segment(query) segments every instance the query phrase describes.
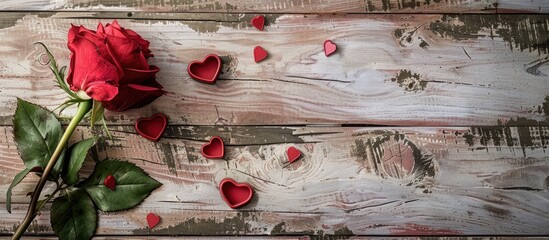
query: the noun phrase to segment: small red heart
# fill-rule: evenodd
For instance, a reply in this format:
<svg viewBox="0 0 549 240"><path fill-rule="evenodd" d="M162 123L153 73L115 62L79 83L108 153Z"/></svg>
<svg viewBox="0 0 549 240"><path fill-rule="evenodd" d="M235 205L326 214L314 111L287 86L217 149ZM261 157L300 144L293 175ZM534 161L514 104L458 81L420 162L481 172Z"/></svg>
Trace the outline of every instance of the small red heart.
<svg viewBox="0 0 549 240"><path fill-rule="evenodd" d="M152 117L148 118L141 118L136 121L135 128L139 135L143 136L143 137L153 141L157 141L162 135L166 128L167 124L167 119L165 115L161 113L155 113Z"/></svg>
<svg viewBox="0 0 549 240"><path fill-rule="evenodd" d="M213 54L209 54L201 61L192 61L188 66L187 70L190 76L195 80L210 84L214 84L216 81L221 69L222 63L221 59L217 55Z"/></svg>
<svg viewBox="0 0 549 240"><path fill-rule="evenodd" d="M224 143L221 137L217 136L215 136L210 139L209 143L203 145L201 149L201 152L204 157L212 159L222 159L224 156Z"/></svg>
<svg viewBox="0 0 549 240"><path fill-rule="evenodd" d="M104 183L104 185L110 189L110 190L115 191L116 187L116 182L115 178L111 175L109 175L105 178Z"/></svg>
<svg viewBox="0 0 549 240"><path fill-rule="evenodd" d="M336 43L335 45L331 40L326 40L324 43L324 50L325 54L327 57L334 53L337 49Z"/></svg>
<svg viewBox="0 0 549 240"><path fill-rule="evenodd" d="M294 147L289 147L287 150L287 154L289 162L291 163L298 159L301 155L301 151L297 149Z"/></svg>
<svg viewBox="0 0 549 240"><path fill-rule="evenodd" d="M219 185L219 190L221 195L223 199L228 205L230 207L234 209L240 207L244 205L250 201L253 195L253 189L249 184L245 183L239 183L234 180L230 178L224 178Z"/></svg>
<svg viewBox="0 0 549 240"><path fill-rule="evenodd" d="M149 213L147 216L147 222L150 229L154 228L160 221L160 216L153 213Z"/></svg>
<svg viewBox="0 0 549 240"><path fill-rule="evenodd" d="M259 46L256 46L254 49L254 59L256 63L257 63L267 58L268 54L266 50Z"/></svg>
<svg viewBox="0 0 549 240"><path fill-rule="evenodd" d="M265 19L262 15L258 15L251 20L251 24L256 28L261 31L263 31L265 20Z"/></svg>

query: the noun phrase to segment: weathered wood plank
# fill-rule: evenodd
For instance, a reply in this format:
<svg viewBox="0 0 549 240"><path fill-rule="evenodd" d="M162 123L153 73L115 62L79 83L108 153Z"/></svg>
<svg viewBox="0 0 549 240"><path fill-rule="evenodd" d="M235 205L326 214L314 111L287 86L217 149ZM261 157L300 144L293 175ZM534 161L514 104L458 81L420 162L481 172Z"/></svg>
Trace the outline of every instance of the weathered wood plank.
<svg viewBox="0 0 549 240"><path fill-rule="evenodd" d="M210 12L233 13L484 13L549 13L549 2L542 0L525 0L521 1L511 0L449 0L441 1L419 0L346 0L325 1L315 0L311 1L299 0L280 0L263 2L259 1L239 1L235 0L217 1L208 0L204 1L180 0L162 2L135 0L118 1L112 0L83 0L79 1L59 0L54 2L47 0L4 0L0 7L0 11L116 11L139 12Z"/></svg>
<svg viewBox="0 0 549 240"><path fill-rule="evenodd" d="M215 239L225 240L242 239L255 239L260 240L264 239L281 240L306 240L315 239L307 235L302 236L222 236L216 236ZM199 240L204 239L210 239L213 237L199 236L194 236L190 237L184 236L172 236L168 237L156 236L152 237L142 236L132 236L131 238L136 240L155 239L163 240L168 239L195 239ZM351 236L349 237L326 237L326 239L340 239L357 240L361 239L366 240L374 239L378 240L391 239L395 239L395 237L377 236ZM434 237L432 236L428 239L455 240L492 240L494 237L478 236L456 237ZM497 240L513 240L526 239L539 240L548 239L548 237L498 237ZM106 237L94 237L93 240L102 240L106 239L110 240L127 239L129 238L126 236L110 236ZM30 240L38 239L43 240L58 239L54 237L37 237L29 236L24 239L32 239ZM425 239L425 237L414 237L406 236L405 240L418 240ZM0 237L0 239L12 239L5 237Z"/></svg>
<svg viewBox="0 0 549 240"><path fill-rule="evenodd" d="M514 0L498 0L497 7L497 13L549 13L549 2L545 0L524 0L520 1Z"/></svg>
<svg viewBox="0 0 549 240"><path fill-rule="evenodd" d="M81 0L77 1L67 0L50 1L46 0L4 0L0 10L39 11L65 10L76 11L114 11L167 12L215 12L228 13L256 13L260 12L271 13L364 13L389 12L394 13L398 12L413 13L468 13L475 12L480 13L495 12L497 0L446 0L442 1L420 0L332 0L328 1L318 0L272 0L268 1L240 0L174 0L170 1L116 0Z"/></svg>
<svg viewBox="0 0 549 240"><path fill-rule="evenodd" d="M137 136L129 126L112 126L116 140L101 143L93 152L91 159L118 158L136 163L164 184L138 208L114 214L101 214L98 235L136 234L141 235L200 235L204 234L225 235L281 235L325 234L348 235L393 234L421 234L436 235L469 234L538 235L549 234L549 158L547 146L549 139L549 126L534 125L521 127L389 128L296 127L208 127L188 126L170 127L162 141L154 143ZM246 181L255 187L255 196L251 203L240 210L230 210L218 196L217 185L223 177L232 177L239 181ZM0 134L0 203L4 198L5 190L11 179L22 167L12 140L10 127L2 127ZM7 214L1 204L0 232L9 233L25 213L26 192L30 191L34 179L28 179L15 189L15 205L13 214ZM227 141L226 160L207 160L200 155L200 146L213 134L222 136ZM295 146L304 152L304 158L288 167L283 152L289 146ZM30 230L38 234L51 234L48 222L48 213L43 213ZM162 216L163 222L153 231L146 229L145 216L150 211ZM83 138L89 132L81 127L76 138ZM90 174L91 168L89 163L84 167L83 174Z"/></svg>
<svg viewBox="0 0 549 240"><path fill-rule="evenodd" d="M307 240L314 239L307 235L302 236L216 236L215 239L225 240L242 239L255 239L260 240L264 239L287 240ZM155 240L176 239L211 239L211 237L203 236L194 236L190 237L186 236L171 236L167 237L159 236L132 236L132 239L137 240L147 240L151 239ZM482 236L454 237L450 237L446 236L442 237L434 237L432 236L428 239L453 240L492 240L493 237ZM366 240L375 239L379 240L388 239L394 239L394 237L384 236L352 236L348 237L334 238L337 239L360 240ZM498 237L497 240L511 240L528 239L537 240L548 239L548 237ZM127 239L127 237L121 236L109 236L107 237L94 237L93 240L112 240ZM32 239L30 240L39 239L41 240L58 239L54 237L47 237L43 236L39 237L29 236L24 239ZM420 240L425 238L423 237L409 237L408 235L407 240ZM7 237L0 237L0 239L12 239ZM333 238L327 237L327 239L335 239Z"/></svg>
<svg viewBox="0 0 549 240"><path fill-rule="evenodd" d="M519 118L543 119L547 113L549 86L547 82L549 43L549 16L541 15L267 15L270 26L263 33L253 29L248 25L253 15L219 14L161 14L135 13L132 18L120 20L122 25L134 29L151 41L155 57L151 62L161 68L158 79L170 93L144 108L123 113L108 113L108 119L115 124L131 124L138 118L159 111L168 115L172 124L213 125L356 124L446 126L495 125ZM67 64L66 32L71 23L94 27L101 18L129 18L124 13L32 13L3 13L0 18L0 96L0 124L10 124L15 105L15 96L22 97L53 109L64 101L65 95L54 87L51 72L37 60L44 52L32 42L42 41L49 45L61 64ZM202 84L190 79L185 69L190 61L200 59L208 53L216 53L223 57L225 64L219 81L215 86ZM252 50L255 45L263 46L270 54L269 59L259 65L253 61ZM325 39L332 39L339 47L338 53L326 59L322 50L322 44Z"/></svg>
<svg viewBox="0 0 549 240"><path fill-rule="evenodd" d="M214 239L225 240L251 239L256 240L308 240L307 236L241 236L216 236ZM132 236L131 239L134 240L163 240L180 239L184 239L203 240L212 239L212 237L206 236L171 236L167 237L163 236ZM129 238L126 236L97 236L92 239L95 240L125 240ZM25 240L29 239L32 240L54 240L58 237L41 235L40 237L34 236L25 236ZM354 236L347 239L354 240L363 239L365 240L373 238L367 237ZM0 239L12 239L8 237L1 237L0 235ZM408 238L411 240L420 239L418 238ZM483 240L479 237L474 239ZM451 237L446 239L451 240ZM486 240L491 240L487 238L486 238ZM510 240L515 240L513 239L507 239ZM506 240L502 238L501 240Z"/></svg>

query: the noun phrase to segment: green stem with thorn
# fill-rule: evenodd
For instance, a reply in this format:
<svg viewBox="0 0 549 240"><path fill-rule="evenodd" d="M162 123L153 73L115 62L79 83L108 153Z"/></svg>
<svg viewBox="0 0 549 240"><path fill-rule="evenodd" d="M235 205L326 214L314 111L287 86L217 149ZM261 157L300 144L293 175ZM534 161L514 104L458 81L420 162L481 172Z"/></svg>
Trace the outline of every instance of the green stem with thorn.
<svg viewBox="0 0 549 240"><path fill-rule="evenodd" d="M17 240L21 238L34 219L38 214L37 208L37 204L44 186L48 179L49 175L53 169L60 155L66 146L69 139L78 125L87 113L91 110L92 106L92 100L80 102L76 115L72 119L64 133L49 161L45 168L43 173L32 195L32 198L28 208L27 213L23 221L19 226L13 235L12 240Z"/></svg>

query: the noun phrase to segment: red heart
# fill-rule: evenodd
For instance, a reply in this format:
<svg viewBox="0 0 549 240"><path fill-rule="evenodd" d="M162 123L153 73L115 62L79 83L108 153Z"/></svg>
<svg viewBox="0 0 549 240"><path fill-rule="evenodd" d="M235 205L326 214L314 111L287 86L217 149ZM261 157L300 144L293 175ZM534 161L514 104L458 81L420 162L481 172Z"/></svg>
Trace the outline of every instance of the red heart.
<svg viewBox="0 0 549 240"><path fill-rule="evenodd" d="M148 118L141 118L136 121L135 127L138 134L148 139L153 141L157 141L162 135L166 128L167 124L167 119L165 115L161 113L155 113L152 117Z"/></svg>
<svg viewBox="0 0 549 240"><path fill-rule="evenodd" d="M266 50L259 46L256 46L254 49L254 59L256 63L257 63L267 58L268 54Z"/></svg>
<svg viewBox="0 0 549 240"><path fill-rule="evenodd" d="M209 54L201 61L192 61L188 66L187 70L190 76L195 80L210 84L214 84L220 72L222 64L221 60L218 55L213 54Z"/></svg>
<svg viewBox="0 0 549 240"><path fill-rule="evenodd" d="M261 31L263 31L265 20L265 19L262 15L258 15L251 20L251 24L256 28Z"/></svg>
<svg viewBox="0 0 549 240"><path fill-rule="evenodd" d="M223 199L228 205L228 206L232 208L236 208L240 207L244 205L250 201L253 195L253 189L249 184L245 183L239 183L234 180L230 178L224 178L219 185L219 190L221 195Z"/></svg>
<svg viewBox="0 0 549 240"><path fill-rule="evenodd" d="M210 139L209 143L203 145L201 149L201 152L204 157L212 159L222 159L224 156L224 143L221 137L217 136L215 136Z"/></svg>
<svg viewBox="0 0 549 240"><path fill-rule="evenodd" d="M287 150L287 154L289 162L291 163L298 159L301 155L301 151L297 149L294 147L289 147Z"/></svg>
<svg viewBox="0 0 549 240"><path fill-rule="evenodd" d="M160 216L157 215L153 213L149 213L147 216L147 222L150 229L154 228L160 221Z"/></svg>
<svg viewBox="0 0 549 240"><path fill-rule="evenodd" d="M105 178L104 183L104 185L113 191L115 191L116 187L116 182L115 178L111 175L109 175Z"/></svg>
<svg viewBox="0 0 549 240"><path fill-rule="evenodd" d="M337 50L337 46L330 40L326 40L324 43L324 51L326 56L330 56L332 54Z"/></svg>

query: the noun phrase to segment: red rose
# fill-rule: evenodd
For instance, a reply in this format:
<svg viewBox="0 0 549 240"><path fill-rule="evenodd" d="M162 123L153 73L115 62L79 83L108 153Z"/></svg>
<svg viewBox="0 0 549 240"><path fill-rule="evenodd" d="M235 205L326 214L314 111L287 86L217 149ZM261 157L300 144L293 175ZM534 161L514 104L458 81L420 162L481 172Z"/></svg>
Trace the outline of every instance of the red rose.
<svg viewBox="0 0 549 240"><path fill-rule="evenodd" d="M160 68L148 64L147 59L153 56L149 48L149 42L132 30L122 28L116 20L104 26L100 23L96 31L90 30L82 26L72 26L68 33L68 46L71 52L70 59L70 66L67 81L72 91L83 91L94 100L101 101L105 108L112 111L122 111L133 108L137 108L148 104L165 93L162 87L155 79L155 75Z"/></svg>

